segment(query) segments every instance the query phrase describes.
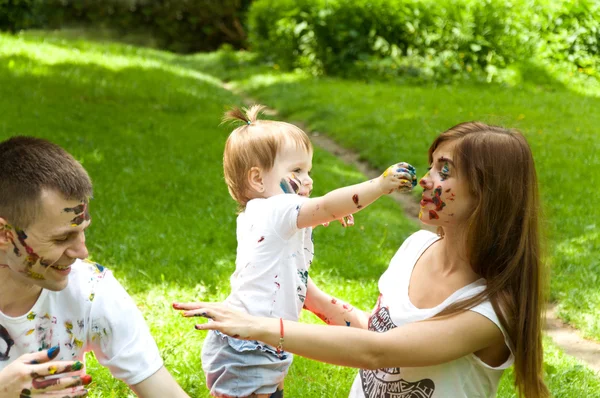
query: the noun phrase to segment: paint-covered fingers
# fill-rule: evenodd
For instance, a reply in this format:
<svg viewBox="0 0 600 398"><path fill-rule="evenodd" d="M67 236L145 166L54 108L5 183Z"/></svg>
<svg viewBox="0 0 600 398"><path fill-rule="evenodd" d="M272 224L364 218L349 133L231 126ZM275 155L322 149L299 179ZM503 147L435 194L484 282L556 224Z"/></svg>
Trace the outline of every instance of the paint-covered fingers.
<svg viewBox="0 0 600 398"><path fill-rule="evenodd" d="M76 387L88 386L91 383L92 379L90 375L83 375L81 376L71 376L57 377L55 376L39 377L32 379L30 392L31 391L32 395L50 392L63 392L72 391Z"/></svg>
<svg viewBox="0 0 600 398"><path fill-rule="evenodd" d="M26 364L39 364L47 362L57 357L60 351L60 346L55 346L50 348L50 349L32 353L25 354L18 358L19 361Z"/></svg>
<svg viewBox="0 0 600 398"><path fill-rule="evenodd" d="M32 378L51 376L70 373L77 372L81 371L84 367L83 363L79 361L53 361L48 363L28 365L28 367L30 374Z"/></svg>
<svg viewBox="0 0 600 398"><path fill-rule="evenodd" d="M399 190L405 192L412 190L417 185L416 170L414 167L407 163L402 162L391 166L381 175L382 185L382 191L385 193L391 193L395 190Z"/></svg>
<svg viewBox="0 0 600 398"><path fill-rule="evenodd" d="M28 397L37 398L80 398L88 396L88 390L82 387L74 387L59 391L55 391L37 392L26 389L23 390L19 396L19 398L30 398Z"/></svg>
<svg viewBox="0 0 600 398"><path fill-rule="evenodd" d="M48 352L52 358L56 356L58 350L41 352L23 355L0 371L0 398L17 397L65 397L86 396L81 393L83 386L91 383L91 377L83 374L83 366L81 362L63 361L54 361L39 363L49 360ZM51 395L55 393L60 395Z"/></svg>

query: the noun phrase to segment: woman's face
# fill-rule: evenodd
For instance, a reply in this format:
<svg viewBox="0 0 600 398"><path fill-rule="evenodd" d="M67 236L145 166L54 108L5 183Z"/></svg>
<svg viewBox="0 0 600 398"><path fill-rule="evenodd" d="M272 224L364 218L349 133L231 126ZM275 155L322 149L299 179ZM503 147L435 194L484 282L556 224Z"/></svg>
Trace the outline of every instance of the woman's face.
<svg viewBox="0 0 600 398"><path fill-rule="evenodd" d="M420 180L420 184L423 189L419 219L425 224L445 227L463 225L475 209L475 199L469 190L469 185L464 176L460 174L454 163L454 152L455 142L443 142L434 152L431 167L427 174Z"/></svg>

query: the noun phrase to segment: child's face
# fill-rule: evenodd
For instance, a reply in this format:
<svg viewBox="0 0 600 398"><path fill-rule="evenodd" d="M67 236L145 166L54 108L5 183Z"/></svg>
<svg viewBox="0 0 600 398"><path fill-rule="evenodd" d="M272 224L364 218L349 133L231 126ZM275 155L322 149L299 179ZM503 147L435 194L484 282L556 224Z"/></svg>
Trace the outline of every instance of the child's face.
<svg viewBox="0 0 600 398"><path fill-rule="evenodd" d="M263 174L263 181L265 190L263 197L269 197L284 193L295 193L302 196L309 196L313 188L313 181L310 175L312 167L312 152L308 152L303 148L299 148L293 142L288 142L282 146L276 157L273 168Z"/></svg>
<svg viewBox="0 0 600 398"><path fill-rule="evenodd" d="M465 177L460 174L453 161L454 143L447 142L440 145L433 154L433 161L430 171L419 181L423 191L419 217L424 224L442 226L454 226L464 224L475 209L475 199L471 193Z"/></svg>

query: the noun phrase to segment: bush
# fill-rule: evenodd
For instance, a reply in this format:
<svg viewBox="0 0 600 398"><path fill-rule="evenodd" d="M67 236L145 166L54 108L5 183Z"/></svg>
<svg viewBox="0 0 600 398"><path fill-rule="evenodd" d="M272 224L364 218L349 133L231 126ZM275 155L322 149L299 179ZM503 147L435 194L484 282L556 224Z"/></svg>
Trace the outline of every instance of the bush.
<svg viewBox="0 0 600 398"><path fill-rule="evenodd" d="M245 47L246 33L242 23L251 0L0 0L0 16L6 9L10 15L15 14L20 18L18 22L11 22L12 30L26 28L31 26L57 28L74 25L80 25L111 28L123 33L139 32L147 34L157 41L159 47L178 52L208 51L217 49L226 42L237 48ZM0 18L0 29L7 29L2 23ZM36 3L44 4L39 7L32 7ZM36 23L26 23L30 19L34 19Z"/></svg>
<svg viewBox="0 0 600 398"><path fill-rule="evenodd" d="M0 31L8 31L13 33L19 30L28 28L37 25L38 11L42 0L0 0Z"/></svg>
<svg viewBox="0 0 600 398"><path fill-rule="evenodd" d="M516 61L527 59L533 54L545 51L547 57L560 57L566 50L578 62L596 65L598 41L598 8L587 1L575 1L557 4L549 0L442 0L258 0L252 4L248 15L249 39L252 48L284 68L300 67L316 75L364 76L365 71L385 76L412 75L426 79L449 80L472 75L481 79L494 80L500 71Z"/></svg>

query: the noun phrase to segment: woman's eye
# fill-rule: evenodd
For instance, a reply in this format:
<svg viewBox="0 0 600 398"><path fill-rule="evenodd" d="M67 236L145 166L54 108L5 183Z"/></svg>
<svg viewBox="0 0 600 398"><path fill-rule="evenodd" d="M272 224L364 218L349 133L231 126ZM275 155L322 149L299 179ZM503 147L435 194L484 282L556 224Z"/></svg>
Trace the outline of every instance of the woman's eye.
<svg viewBox="0 0 600 398"><path fill-rule="evenodd" d="M301 171L301 169L299 168L297 168L292 171L295 173L300 173Z"/></svg>
<svg viewBox="0 0 600 398"><path fill-rule="evenodd" d="M65 238L61 238L55 239L55 242L59 243L63 243L67 241L68 239L68 237L63 237Z"/></svg>

